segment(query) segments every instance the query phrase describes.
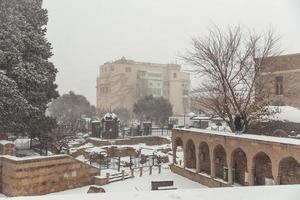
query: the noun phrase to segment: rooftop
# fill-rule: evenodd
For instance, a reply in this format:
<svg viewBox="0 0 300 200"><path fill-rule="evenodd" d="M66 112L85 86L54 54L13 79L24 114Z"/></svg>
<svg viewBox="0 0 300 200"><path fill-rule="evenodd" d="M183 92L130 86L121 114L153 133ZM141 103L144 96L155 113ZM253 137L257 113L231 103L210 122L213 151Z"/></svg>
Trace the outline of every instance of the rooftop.
<svg viewBox="0 0 300 200"><path fill-rule="evenodd" d="M184 128L175 128L175 130L182 130L190 132L192 132L200 134L210 134L220 136L230 137L237 138L253 140L259 141L277 143L282 144L299 145L300 147L300 139L296 139L279 137L267 136L263 135L245 134L240 134L240 135L230 132L221 132L203 129L191 128L188 129Z"/></svg>

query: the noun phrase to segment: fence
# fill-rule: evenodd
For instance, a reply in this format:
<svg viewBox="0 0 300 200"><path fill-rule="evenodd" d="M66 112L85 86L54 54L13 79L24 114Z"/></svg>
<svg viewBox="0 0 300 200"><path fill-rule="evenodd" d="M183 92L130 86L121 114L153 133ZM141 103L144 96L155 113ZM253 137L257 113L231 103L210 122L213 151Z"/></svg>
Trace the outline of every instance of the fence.
<svg viewBox="0 0 300 200"><path fill-rule="evenodd" d="M129 156L129 160L128 161L128 157L116 157L102 156L98 158L95 158L90 160L90 164L96 166L97 168L104 169L112 169L120 171L122 169L120 168L125 168L136 169L142 167L159 166L162 160L160 156L157 156L153 154L154 155L144 156L135 157L133 156Z"/></svg>
<svg viewBox="0 0 300 200"><path fill-rule="evenodd" d="M158 136L171 136L172 130L166 127L152 127L146 131L145 130L138 127L134 128L124 129L120 132L122 132L122 136L123 138L127 137L140 136L145 136L149 135Z"/></svg>

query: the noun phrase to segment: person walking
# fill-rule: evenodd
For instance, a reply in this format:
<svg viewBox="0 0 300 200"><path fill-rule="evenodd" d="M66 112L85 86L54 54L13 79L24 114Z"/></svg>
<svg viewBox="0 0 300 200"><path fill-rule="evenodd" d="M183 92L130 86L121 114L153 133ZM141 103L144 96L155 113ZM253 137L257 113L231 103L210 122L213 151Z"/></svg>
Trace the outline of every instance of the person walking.
<svg viewBox="0 0 300 200"><path fill-rule="evenodd" d="M241 122L242 118L240 114L238 112L235 116L234 120L235 128L235 133L237 134L241 134L242 128Z"/></svg>

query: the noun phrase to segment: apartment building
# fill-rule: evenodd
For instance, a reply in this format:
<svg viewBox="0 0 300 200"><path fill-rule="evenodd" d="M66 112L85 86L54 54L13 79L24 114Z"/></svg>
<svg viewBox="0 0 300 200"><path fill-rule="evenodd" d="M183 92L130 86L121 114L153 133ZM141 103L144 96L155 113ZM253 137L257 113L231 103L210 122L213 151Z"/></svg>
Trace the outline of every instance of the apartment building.
<svg viewBox="0 0 300 200"><path fill-rule="evenodd" d="M155 97L163 97L169 100L173 107L173 111L174 115L186 113L190 111L190 100L189 96L190 88L190 78L189 74L181 71L181 66L176 64L161 64L141 62L126 59L123 56L122 58L113 62L108 62L100 66L99 71L99 75L97 79L97 99L96 103L97 109L106 109L125 108L132 112L134 103L139 99L147 95L152 95Z"/></svg>

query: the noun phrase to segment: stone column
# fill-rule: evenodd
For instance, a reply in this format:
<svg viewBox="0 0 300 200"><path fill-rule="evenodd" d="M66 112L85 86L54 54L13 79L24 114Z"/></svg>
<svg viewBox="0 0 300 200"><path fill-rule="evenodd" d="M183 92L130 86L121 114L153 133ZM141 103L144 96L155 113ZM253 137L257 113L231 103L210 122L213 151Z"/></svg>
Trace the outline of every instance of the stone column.
<svg viewBox="0 0 300 200"><path fill-rule="evenodd" d="M248 175L248 179L247 181L249 186L253 186L254 184L254 171L252 157L248 157L247 155L247 163Z"/></svg>
<svg viewBox="0 0 300 200"><path fill-rule="evenodd" d="M227 158L228 173L228 185L231 186L232 186L233 182L232 169L232 164L230 158ZM227 156L230 157L230 156L231 155Z"/></svg>
<svg viewBox="0 0 300 200"><path fill-rule="evenodd" d="M195 149L196 159L196 173L199 173L200 171L200 153L199 146L197 145L195 145Z"/></svg>
<svg viewBox="0 0 300 200"><path fill-rule="evenodd" d="M215 169L214 158L213 149L214 149L213 145L211 145L209 146L210 152L210 167L211 177L214 178L215 176Z"/></svg>
<svg viewBox="0 0 300 200"><path fill-rule="evenodd" d="M211 173L211 177L214 178L215 176L215 168L214 161L213 157L211 157L210 161L210 165L211 171L210 169Z"/></svg>
<svg viewBox="0 0 300 200"><path fill-rule="evenodd" d="M172 146L173 156L173 164L177 164L176 161L176 145L173 144ZM174 143L174 142L173 141L173 143Z"/></svg>
<svg viewBox="0 0 300 200"><path fill-rule="evenodd" d="M186 151L186 146L184 143L183 148L183 160L184 162L183 167L186 168L187 159L186 156L187 158Z"/></svg>
<svg viewBox="0 0 300 200"><path fill-rule="evenodd" d="M275 161L272 160L272 175L274 180L274 184L277 185L281 184L280 183L279 172L279 162Z"/></svg>

